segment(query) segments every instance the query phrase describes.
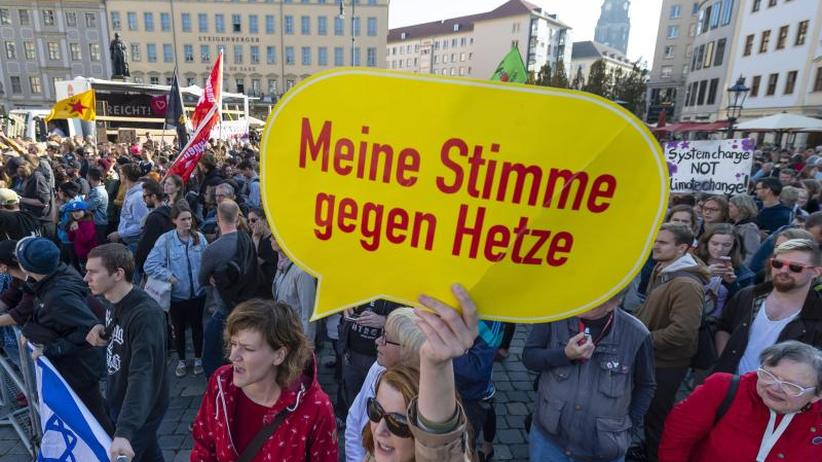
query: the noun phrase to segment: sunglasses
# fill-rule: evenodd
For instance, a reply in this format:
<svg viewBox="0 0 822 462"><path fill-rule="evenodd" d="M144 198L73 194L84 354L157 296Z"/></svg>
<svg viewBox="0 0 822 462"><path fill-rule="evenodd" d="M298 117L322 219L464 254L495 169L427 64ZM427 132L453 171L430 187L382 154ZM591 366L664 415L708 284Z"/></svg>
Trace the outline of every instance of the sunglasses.
<svg viewBox="0 0 822 462"><path fill-rule="evenodd" d="M367 406L367 413L369 420L378 424L381 420L385 420L386 425L389 431L394 435L401 438L407 438L411 437L411 432L407 423L407 417L399 413L386 413L382 407L374 397L368 399Z"/></svg>
<svg viewBox="0 0 822 462"><path fill-rule="evenodd" d="M813 268L813 265L807 265L803 264L786 262L776 259L771 259L771 266L775 269L779 269L783 268L783 266L787 265L789 270L794 273L801 273L804 269L809 268Z"/></svg>

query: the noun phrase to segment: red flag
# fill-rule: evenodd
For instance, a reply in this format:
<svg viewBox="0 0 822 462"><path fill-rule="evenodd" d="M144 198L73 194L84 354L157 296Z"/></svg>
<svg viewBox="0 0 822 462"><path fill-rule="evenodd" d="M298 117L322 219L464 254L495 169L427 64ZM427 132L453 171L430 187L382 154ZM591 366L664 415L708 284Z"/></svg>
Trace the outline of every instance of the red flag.
<svg viewBox="0 0 822 462"><path fill-rule="evenodd" d="M223 53L221 49L202 94L199 99L191 118L192 127L196 130L202 121L204 121L212 106L216 105L219 113L221 106L222 98L223 76L223 67L222 63Z"/></svg>
<svg viewBox="0 0 822 462"><path fill-rule="evenodd" d="M208 147L208 143L211 131L219 119L219 114L217 110L217 106L212 106L212 110L206 115L206 119L198 126L194 134L186 145L181 151L179 155L170 168L168 173L180 175L186 183L195 168L203 154Z"/></svg>

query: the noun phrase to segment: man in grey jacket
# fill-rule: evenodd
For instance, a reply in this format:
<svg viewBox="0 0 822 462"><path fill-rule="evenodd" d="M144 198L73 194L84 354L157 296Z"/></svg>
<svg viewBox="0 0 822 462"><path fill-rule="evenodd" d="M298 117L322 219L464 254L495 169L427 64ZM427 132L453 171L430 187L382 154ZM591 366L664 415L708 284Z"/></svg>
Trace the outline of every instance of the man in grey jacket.
<svg viewBox="0 0 822 462"><path fill-rule="evenodd" d="M633 434L638 429L653 397L655 388L653 348L649 331L639 320L618 308L625 290L593 310L564 320L534 326L526 342L523 353L523 362L526 367L540 373L534 420L529 437L530 460L573 461L623 461Z"/></svg>

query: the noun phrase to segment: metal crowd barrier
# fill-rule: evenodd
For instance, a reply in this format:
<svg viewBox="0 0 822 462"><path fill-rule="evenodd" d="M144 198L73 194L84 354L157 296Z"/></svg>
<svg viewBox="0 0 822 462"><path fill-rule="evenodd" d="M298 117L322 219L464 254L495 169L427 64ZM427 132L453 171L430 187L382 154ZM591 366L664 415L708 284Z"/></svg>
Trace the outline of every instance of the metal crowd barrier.
<svg viewBox="0 0 822 462"><path fill-rule="evenodd" d="M37 452L42 437L39 412L34 373L34 364L25 347L20 342L20 329L15 327L0 329L0 338L4 338L9 328L14 335L14 339L19 352L17 359L4 348L0 355L0 426L10 426L17 434L22 444L31 455L34 461L37 457ZM25 404L20 401L21 395L25 398Z"/></svg>

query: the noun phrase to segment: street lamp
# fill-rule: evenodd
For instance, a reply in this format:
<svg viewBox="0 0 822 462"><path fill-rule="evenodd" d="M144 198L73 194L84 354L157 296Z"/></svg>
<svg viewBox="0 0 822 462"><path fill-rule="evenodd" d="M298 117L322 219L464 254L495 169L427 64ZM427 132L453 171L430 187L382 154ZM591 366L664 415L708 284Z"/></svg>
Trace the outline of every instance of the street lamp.
<svg viewBox="0 0 822 462"><path fill-rule="evenodd" d="M355 20L356 22L355 12L356 0L351 0L351 66L353 67L355 64L355 51L356 41ZM338 17L342 20L345 20L344 0L339 0L339 13Z"/></svg>
<svg viewBox="0 0 822 462"><path fill-rule="evenodd" d="M734 85L727 90L729 99L729 104L727 108L727 115L729 123L727 137L730 138L733 136L733 130L735 122L738 120L744 105L744 103L750 90L745 84L745 78L740 75L740 76Z"/></svg>

